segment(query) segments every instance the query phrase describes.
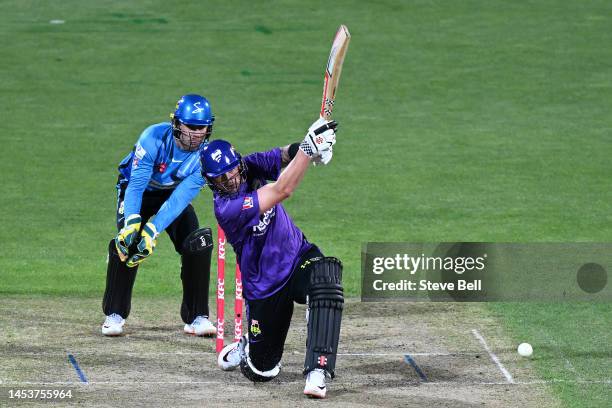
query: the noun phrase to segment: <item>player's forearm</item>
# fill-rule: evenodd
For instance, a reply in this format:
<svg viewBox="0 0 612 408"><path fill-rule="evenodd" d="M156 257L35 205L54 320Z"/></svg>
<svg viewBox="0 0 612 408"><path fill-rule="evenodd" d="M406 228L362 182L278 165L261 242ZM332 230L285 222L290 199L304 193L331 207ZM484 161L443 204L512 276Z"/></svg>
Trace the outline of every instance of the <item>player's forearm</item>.
<svg viewBox="0 0 612 408"><path fill-rule="evenodd" d="M257 190L260 214L262 214L277 204L290 197L300 183L311 162L310 158L300 150L284 171L280 175L277 181L273 183L267 184Z"/></svg>
<svg viewBox="0 0 612 408"><path fill-rule="evenodd" d="M148 184L133 180L130 181L126 189L124 203L124 213L126 218L134 214L140 214L140 210L142 202L142 197L147 185Z"/></svg>
<svg viewBox="0 0 612 408"><path fill-rule="evenodd" d="M293 193L300 183L304 176L310 164L310 158L300 150L298 148L298 151L285 169L280 175L277 181L273 185L274 190L285 198L289 197Z"/></svg>
<svg viewBox="0 0 612 408"><path fill-rule="evenodd" d="M160 233L167 228L183 211L197 196L205 184L203 179L199 173L194 173L180 183L178 187L174 190L166 202L161 206L152 222Z"/></svg>
<svg viewBox="0 0 612 408"><path fill-rule="evenodd" d="M136 168L133 167L130 179L125 193L124 206L124 213L126 218L134 214L139 214L141 206L143 194L149 182L152 172L152 166L148 163L142 163Z"/></svg>

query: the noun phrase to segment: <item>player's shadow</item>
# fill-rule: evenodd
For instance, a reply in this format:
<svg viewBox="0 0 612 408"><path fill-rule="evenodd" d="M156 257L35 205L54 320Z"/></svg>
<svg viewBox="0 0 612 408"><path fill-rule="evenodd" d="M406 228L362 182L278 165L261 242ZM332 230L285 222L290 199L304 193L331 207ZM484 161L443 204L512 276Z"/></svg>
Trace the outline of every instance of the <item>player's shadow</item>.
<svg viewBox="0 0 612 408"><path fill-rule="evenodd" d="M165 334L176 332L178 331L177 325L158 325L152 326L154 325L150 326L142 326L138 329L148 332L161 332Z"/></svg>

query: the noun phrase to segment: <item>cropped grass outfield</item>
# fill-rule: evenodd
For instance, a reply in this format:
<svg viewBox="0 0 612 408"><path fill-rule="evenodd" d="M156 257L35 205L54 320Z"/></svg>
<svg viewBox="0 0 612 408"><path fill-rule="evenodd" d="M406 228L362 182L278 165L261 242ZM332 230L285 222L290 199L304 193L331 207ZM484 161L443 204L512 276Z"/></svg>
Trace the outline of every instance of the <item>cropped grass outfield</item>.
<svg viewBox="0 0 612 408"><path fill-rule="evenodd" d="M335 115L341 126L332 165L310 170L300 188L285 205L299 226L327 254L341 258L345 265L345 285L350 296L359 295L360 245L366 241L507 241L512 242L611 241L612 233L610 176L612 172L612 4L608 1L415 1L253 2L149 2L15 1L0 2L0 51L2 203L0 294L6 295L101 297L104 288L106 249L114 230L116 166L146 125L166 120L179 95L195 91L210 98L216 117L214 137L230 139L243 154L297 141L317 115L322 87L322 73L334 30L341 23L347 24L353 36L337 97ZM494 304L489 308L517 342L528 339L537 345L535 362L543 379L576 379L558 355L562 351L585 380L610 377L612 310L609 304ZM154 255L139 272L133 297L180 297L179 259L166 236L161 237ZM612 399L611 385L561 382L551 385L566 406L603 406ZM195 203L202 225L212 225L211 194L206 188ZM92 316L92 324L98 325L101 315Z"/></svg>

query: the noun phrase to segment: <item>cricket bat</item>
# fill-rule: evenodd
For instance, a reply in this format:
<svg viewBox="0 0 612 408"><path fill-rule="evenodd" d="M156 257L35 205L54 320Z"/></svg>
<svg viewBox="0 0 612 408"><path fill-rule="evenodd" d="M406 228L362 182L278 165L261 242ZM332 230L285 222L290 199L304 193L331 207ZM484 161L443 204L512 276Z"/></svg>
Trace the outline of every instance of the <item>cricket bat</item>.
<svg viewBox="0 0 612 408"><path fill-rule="evenodd" d="M341 25L338 29L334 38L332 45L325 72L322 102L320 116L330 121L335 101L335 96L341 73L344 60L348 47L351 36L346 25Z"/></svg>

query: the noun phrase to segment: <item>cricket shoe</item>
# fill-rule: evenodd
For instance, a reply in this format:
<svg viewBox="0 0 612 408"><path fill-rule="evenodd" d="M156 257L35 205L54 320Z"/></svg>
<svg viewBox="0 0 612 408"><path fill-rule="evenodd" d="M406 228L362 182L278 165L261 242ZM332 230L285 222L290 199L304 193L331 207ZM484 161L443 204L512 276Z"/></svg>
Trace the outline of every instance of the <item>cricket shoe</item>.
<svg viewBox="0 0 612 408"><path fill-rule="evenodd" d="M191 324L185 324L184 329L184 333L197 336L212 336L216 335L217 331L213 324L210 321L207 316L197 316Z"/></svg>
<svg viewBox="0 0 612 408"><path fill-rule="evenodd" d="M113 314L106 316L105 322L103 324L101 330L103 335L108 336L120 336L123 332L123 327L125 323L125 319L124 319L119 315L113 312Z"/></svg>
<svg viewBox="0 0 612 408"><path fill-rule="evenodd" d="M326 373L324 369L316 368L307 374L306 382L304 390L304 395L314 398L322 399L326 397Z"/></svg>
<svg viewBox="0 0 612 408"><path fill-rule="evenodd" d="M219 354L218 359L218 365L222 370L227 371L231 371L240 365L242 359L245 352L244 350L247 342L246 336L243 336L239 342L232 343L224 347Z"/></svg>

